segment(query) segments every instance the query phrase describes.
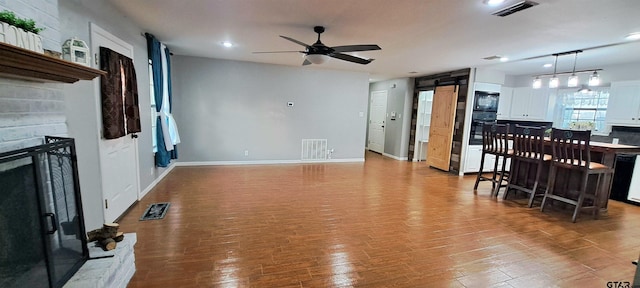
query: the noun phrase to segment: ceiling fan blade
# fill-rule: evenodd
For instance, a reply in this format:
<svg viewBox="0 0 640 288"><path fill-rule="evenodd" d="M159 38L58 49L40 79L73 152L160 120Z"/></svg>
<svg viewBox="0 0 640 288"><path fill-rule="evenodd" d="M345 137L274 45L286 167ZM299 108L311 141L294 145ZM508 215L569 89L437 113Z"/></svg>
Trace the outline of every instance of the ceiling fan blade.
<svg viewBox="0 0 640 288"><path fill-rule="evenodd" d="M274 53L306 53L303 51L259 51L257 52L252 52L252 54L257 54Z"/></svg>
<svg viewBox="0 0 640 288"><path fill-rule="evenodd" d="M308 48L311 46L309 45L308 45L302 42L292 38L285 36L280 35L280 37L305 47Z"/></svg>
<svg viewBox="0 0 640 288"><path fill-rule="evenodd" d="M334 51L339 53L342 52L347 52L366 51L377 50L381 50L381 49L378 45L372 44L369 44L365 45L351 45L339 46L331 47Z"/></svg>
<svg viewBox="0 0 640 288"><path fill-rule="evenodd" d="M334 58L351 62L365 65L370 63L370 62L374 60L375 59L366 59L353 56L346 54L338 53L334 53L329 55L330 56Z"/></svg>
<svg viewBox="0 0 640 288"><path fill-rule="evenodd" d="M302 65L304 66L312 64L309 60L305 59Z"/></svg>

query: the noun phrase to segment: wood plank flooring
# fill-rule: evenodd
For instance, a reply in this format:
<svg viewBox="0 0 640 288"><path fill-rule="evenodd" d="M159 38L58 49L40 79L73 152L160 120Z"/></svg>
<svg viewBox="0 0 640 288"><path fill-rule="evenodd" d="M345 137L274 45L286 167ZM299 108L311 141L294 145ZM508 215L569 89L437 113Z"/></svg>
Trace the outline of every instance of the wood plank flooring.
<svg viewBox="0 0 640 288"><path fill-rule="evenodd" d="M490 182L482 182L476 194L472 191L475 175L460 177L429 168L425 164L393 160L367 151L365 163L244 166L177 167L120 221L121 231L137 233L138 241L135 249L137 271L128 287L607 287L607 281L632 281L635 269L631 263L640 253L640 207L614 201L610 202L609 213L597 221L583 214L574 225L571 221L571 212L558 209L541 213L538 207L526 208L526 195L505 201L490 198ZM165 219L160 220L138 221L147 205L156 202L172 202Z"/></svg>

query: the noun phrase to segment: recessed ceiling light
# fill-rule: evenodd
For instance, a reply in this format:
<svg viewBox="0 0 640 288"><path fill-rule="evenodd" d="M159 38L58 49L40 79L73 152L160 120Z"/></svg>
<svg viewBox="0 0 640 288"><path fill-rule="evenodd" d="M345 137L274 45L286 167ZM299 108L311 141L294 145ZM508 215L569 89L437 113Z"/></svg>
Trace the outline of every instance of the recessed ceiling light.
<svg viewBox="0 0 640 288"><path fill-rule="evenodd" d="M507 57L500 57L500 61L502 62L506 62L510 59Z"/></svg>
<svg viewBox="0 0 640 288"><path fill-rule="evenodd" d="M553 66L551 63L547 63L542 66L545 68L549 68Z"/></svg>
<svg viewBox="0 0 640 288"><path fill-rule="evenodd" d="M630 40L639 40L640 38L640 32L635 32L628 34L625 38L625 39Z"/></svg>
<svg viewBox="0 0 640 288"><path fill-rule="evenodd" d="M223 41L221 44L225 47L228 48L233 47L233 44L231 42L227 41Z"/></svg>
<svg viewBox="0 0 640 288"><path fill-rule="evenodd" d="M503 3L506 0L484 0L483 2L488 5L493 6L495 6Z"/></svg>

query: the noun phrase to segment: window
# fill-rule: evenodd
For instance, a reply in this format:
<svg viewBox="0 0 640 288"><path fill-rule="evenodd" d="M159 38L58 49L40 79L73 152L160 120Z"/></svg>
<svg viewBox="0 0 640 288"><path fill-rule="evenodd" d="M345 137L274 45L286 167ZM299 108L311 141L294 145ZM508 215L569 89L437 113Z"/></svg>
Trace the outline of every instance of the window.
<svg viewBox="0 0 640 288"><path fill-rule="evenodd" d="M609 96L609 88L597 88L589 92L577 92L573 89L565 89L559 91L559 100L561 98L562 128L577 129L582 130L605 131L605 120Z"/></svg>

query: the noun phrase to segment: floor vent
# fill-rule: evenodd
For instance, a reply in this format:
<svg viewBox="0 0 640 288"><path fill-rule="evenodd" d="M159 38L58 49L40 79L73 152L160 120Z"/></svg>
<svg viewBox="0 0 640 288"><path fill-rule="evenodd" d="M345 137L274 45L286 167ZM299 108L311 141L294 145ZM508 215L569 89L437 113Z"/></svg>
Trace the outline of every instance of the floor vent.
<svg viewBox="0 0 640 288"><path fill-rule="evenodd" d="M301 160L304 161L317 161L326 160L328 151L327 150L327 139L302 139L302 143Z"/></svg>
<svg viewBox="0 0 640 288"><path fill-rule="evenodd" d="M497 16L504 17L523 10L530 8L539 4L539 3L532 1L522 1L513 5L493 13L491 14Z"/></svg>

